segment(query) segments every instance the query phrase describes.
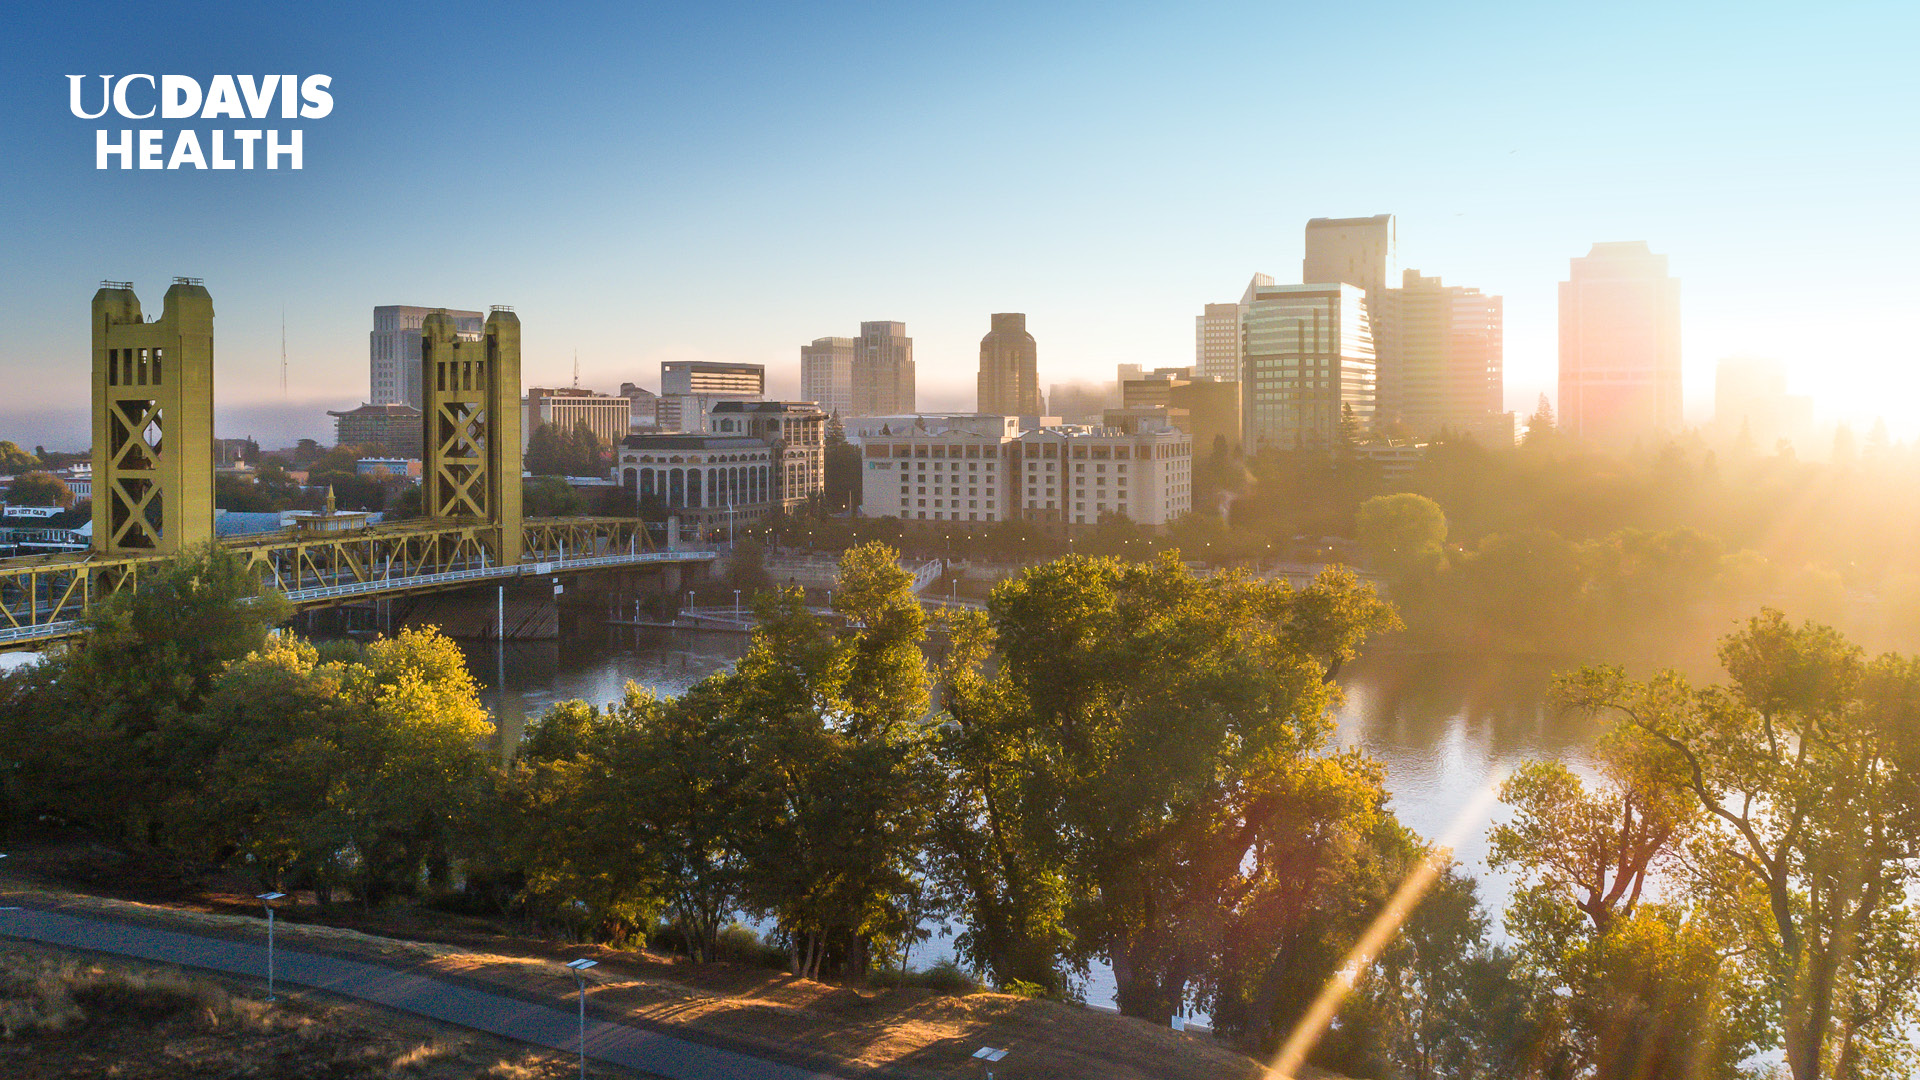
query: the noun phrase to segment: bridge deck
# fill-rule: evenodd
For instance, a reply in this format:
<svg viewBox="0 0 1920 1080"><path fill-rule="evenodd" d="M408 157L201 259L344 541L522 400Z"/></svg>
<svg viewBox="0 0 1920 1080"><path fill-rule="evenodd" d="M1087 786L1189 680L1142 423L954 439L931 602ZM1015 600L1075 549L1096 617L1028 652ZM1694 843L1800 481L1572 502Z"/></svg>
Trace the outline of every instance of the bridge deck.
<svg viewBox="0 0 1920 1080"><path fill-rule="evenodd" d="M230 539L223 546L246 555L264 583L283 592L296 606L317 606L355 597L403 595L515 578L649 565L705 562L717 557L713 550L655 551L648 542L643 521L619 518L530 519L523 527L524 559L503 566L493 554L499 550L499 527L479 522L422 521L383 525L338 535L304 535L282 532ZM94 602L136 585L141 570L165 562L165 556L104 557L89 554L37 556L0 561L0 645L35 645L79 633Z"/></svg>

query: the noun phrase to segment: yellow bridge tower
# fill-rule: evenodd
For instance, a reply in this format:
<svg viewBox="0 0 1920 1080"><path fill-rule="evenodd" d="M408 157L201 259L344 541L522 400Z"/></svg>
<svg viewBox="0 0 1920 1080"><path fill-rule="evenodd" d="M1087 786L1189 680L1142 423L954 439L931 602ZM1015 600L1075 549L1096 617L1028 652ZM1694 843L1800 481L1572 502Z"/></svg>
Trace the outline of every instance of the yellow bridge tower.
<svg viewBox="0 0 1920 1080"><path fill-rule="evenodd" d="M445 522L474 522L497 525L499 549L493 554L499 565L517 565L523 554L521 477L522 461L520 402L520 322L511 308L494 307L478 339L462 339L451 316L443 311L429 314L423 321L422 359L423 425L422 509L425 516Z"/></svg>
<svg viewBox="0 0 1920 1080"><path fill-rule="evenodd" d="M213 538L213 305L199 278L176 278L165 295L162 316L147 322L130 282L103 282L92 302L94 495L93 504L93 547L103 554L169 554Z"/></svg>

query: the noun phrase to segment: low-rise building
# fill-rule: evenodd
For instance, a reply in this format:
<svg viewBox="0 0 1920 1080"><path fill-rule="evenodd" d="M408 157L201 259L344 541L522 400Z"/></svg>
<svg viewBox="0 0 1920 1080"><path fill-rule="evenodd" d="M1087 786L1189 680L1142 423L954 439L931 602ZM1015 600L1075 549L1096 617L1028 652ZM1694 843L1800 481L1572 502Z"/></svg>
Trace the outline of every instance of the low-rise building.
<svg viewBox="0 0 1920 1080"><path fill-rule="evenodd" d="M421 475L422 464L420 459L368 457L357 460L355 464L355 473L361 476L407 478L418 480Z"/></svg>
<svg viewBox="0 0 1920 1080"><path fill-rule="evenodd" d="M1141 423L1134 430L1108 427L1063 427L1024 432L1020 437L1019 471L1014 480L1022 518L1041 524L1071 527L1097 525L1102 515L1118 514L1141 526L1157 529L1167 526L1191 509L1192 436L1169 425Z"/></svg>
<svg viewBox="0 0 1920 1080"><path fill-rule="evenodd" d="M615 477L641 507L678 516L682 529L702 538L725 534L730 528L764 522L781 503L775 494L775 447L756 437L689 434L639 434L626 436L618 449Z"/></svg>
<svg viewBox="0 0 1920 1080"><path fill-rule="evenodd" d="M532 387L527 389L522 402L524 412L522 428L523 449L538 428L549 424L558 426L562 432L571 432L577 423L584 422L605 445L616 446L631 430L632 401L626 396L615 397L577 388L552 388Z"/></svg>
<svg viewBox="0 0 1920 1080"><path fill-rule="evenodd" d="M965 416L894 418L861 434L864 515L908 521L986 525L1016 519L1069 530L1097 525L1102 515L1121 515L1146 527L1163 528L1191 507L1191 437L1162 420L1144 419L1131 428L1057 425L1021 430L1019 418L976 414ZM916 423L896 426L896 419L913 419Z"/></svg>
<svg viewBox="0 0 1920 1080"><path fill-rule="evenodd" d="M812 402L730 400L714 404L709 419L710 435L758 438L774 450L773 496L790 512L825 493L825 437L827 414Z"/></svg>
<svg viewBox="0 0 1920 1080"><path fill-rule="evenodd" d="M986 524L1012 520L1016 514L1011 484L1017 456L1019 428L1016 417L988 414L919 414L902 416L856 418L849 426L848 439L862 445L862 515L870 517L894 517L903 521Z"/></svg>

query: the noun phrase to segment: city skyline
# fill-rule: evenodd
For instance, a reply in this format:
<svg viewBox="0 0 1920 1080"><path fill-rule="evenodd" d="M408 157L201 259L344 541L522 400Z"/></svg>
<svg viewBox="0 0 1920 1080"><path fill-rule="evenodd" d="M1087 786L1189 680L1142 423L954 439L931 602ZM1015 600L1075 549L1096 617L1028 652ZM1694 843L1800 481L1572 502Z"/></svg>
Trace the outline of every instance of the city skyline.
<svg viewBox="0 0 1920 1080"><path fill-rule="evenodd" d="M379 40L360 33L373 14L147 13L28 12L11 21L32 50L3 75L5 135L18 152L3 214L17 260L0 371L34 378L35 402L0 409L5 437L70 447L84 438L86 329L76 297L108 277L154 292L175 275L202 277L220 299L217 419L222 434L325 437L326 413L365 400L367 310L397 301L456 298L470 307L510 303L535 327L525 358L528 383L566 385L577 349L583 387L646 383L663 359L766 364L774 398L799 392L795 344L882 312L913 327L921 409L966 408L973 396L981 322L993 311L1023 311L1045 348L1040 384L1106 381L1115 364L1190 365L1195 313L1236 296L1254 271L1294 280L1307 218L1395 214L1398 264L1506 299L1506 407L1525 416L1541 391L1556 398L1556 285L1595 242L1646 241L1685 283L1685 422L1708 422L1719 360L1773 357L1821 415L1864 423L1920 390L1913 345L1875 320L1834 320L1828 312L1904 304L1920 218L1898 189L1916 154L1908 140L1889 140L1915 90L1892 45L1910 11L1856 5L1805 26L1762 12L1731 20L1626 7L1594 16L1401 13L1369 24L1375 79L1349 82L1356 114L1381 117L1379 129L1263 108L1284 91L1261 44L1280 28L1335 35L1353 18L1329 12L1224 12L1241 31L1223 45L1214 18L1128 8L1089 22L1078 9L991 12L749 11L731 15L583 7L526 30L510 64L473 65L500 10L459 24L475 44L398 66L381 42L439 32L446 13L384 13ZM214 174L94 172L91 124L67 115L65 74L144 71L329 71L336 113L309 127L303 172ZM866 88L809 82L801 56L859 32L894 44ZM885 148L857 176L813 177L786 164L823 134L858 133ZM499 165L419 186L406 178L485 134ZM1327 143L1331 167L1301 170L1271 137L1290 129ZM1470 139L1435 121L1464 103L1489 113ZM976 159L989 143L1028 163L1010 174ZM1198 175L1169 150L1202 142L1214 147ZM1332 55L1301 61L1323 78L1358 58ZM280 393L280 324L285 311L291 378ZM1879 388L1852 401L1821 393L1829 384ZM1911 410L1885 416L1898 437L1916 434ZM742 279L779 281L742 305ZM886 260L846 239L885 237ZM999 58L991 78L969 62L984 50ZM1778 132L1796 130L1796 153L1780 158ZM1420 87L1444 79L1450 93L1421 101Z"/></svg>

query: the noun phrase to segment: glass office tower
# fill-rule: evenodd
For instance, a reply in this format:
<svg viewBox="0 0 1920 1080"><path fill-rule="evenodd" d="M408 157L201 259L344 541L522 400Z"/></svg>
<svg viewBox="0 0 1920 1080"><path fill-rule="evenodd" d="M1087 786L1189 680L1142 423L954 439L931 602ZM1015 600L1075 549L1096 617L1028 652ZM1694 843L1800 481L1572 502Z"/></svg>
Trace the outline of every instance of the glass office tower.
<svg viewBox="0 0 1920 1080"><path fill-rule="evenodd" d="M1376 393L1376 370L1374 344L1363 290L1347 283L1255 286L1243 322L1242 399L1245 449L1251 453L1265 446L1279 449L1332 448L1338 444L1343 413L1350 410L1362 434L1373 424Z"/></svg>

